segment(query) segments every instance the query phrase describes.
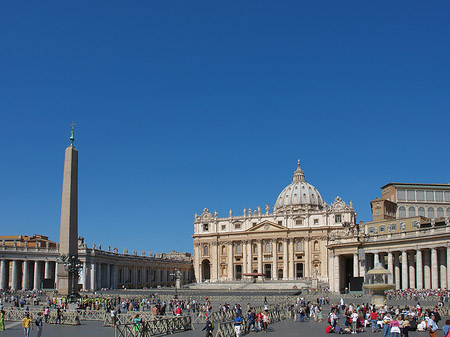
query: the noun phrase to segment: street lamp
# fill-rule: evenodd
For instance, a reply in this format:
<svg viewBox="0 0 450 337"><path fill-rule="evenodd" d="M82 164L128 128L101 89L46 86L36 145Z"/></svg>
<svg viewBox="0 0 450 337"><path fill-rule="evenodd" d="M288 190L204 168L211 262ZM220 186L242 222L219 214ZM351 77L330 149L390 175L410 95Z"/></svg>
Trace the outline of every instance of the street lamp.
<svg viewBox="0 0 450 337"><path fill-rule="evenodd" d="M181 281L182 273L177 269L175 269L173 273L172 273L169 275L175 277L176 282L175 285L175 299L178 299L178 287L182 286L181 285Z"/></svg>
<svg viewBox="0 0 450 337"><path fill-rule="evenodd" d="M78 271L82 266L82 262L78 258L78 254L73 254L67 253L69 254L62 254L57 258L58 262L63 264L64 268L69 274L69 279L71 283L71 287L70 302L74 304L77 300L76 287L76 282L78 278Z"/></svg>

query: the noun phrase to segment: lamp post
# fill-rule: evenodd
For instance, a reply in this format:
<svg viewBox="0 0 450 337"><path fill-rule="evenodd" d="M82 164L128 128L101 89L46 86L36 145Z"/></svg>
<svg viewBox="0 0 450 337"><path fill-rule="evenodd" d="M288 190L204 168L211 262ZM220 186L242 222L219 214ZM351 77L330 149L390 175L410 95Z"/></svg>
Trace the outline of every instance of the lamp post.
<svg viewBox="0 0 450 337"><path fill-rule="evenodd" d="M69 279L71 283L71 287L70 302L74 304L77 300L76 281L78 278L78 270L82 267L82 263L78 258L78 254L73 254L67 253L69 254L61 254L58 258L58 262L63 264L64 268L69 274Z"/></svg>
<svg viewBox="0 0 450 337"><path fill-rule="evenodd" d="M177 269L175 269L173 273L169 274L174 277L175 277L176 282L175 285L175 299L178 299L178 287L182 286L181 285L181 281L182 273Z"/></svg>

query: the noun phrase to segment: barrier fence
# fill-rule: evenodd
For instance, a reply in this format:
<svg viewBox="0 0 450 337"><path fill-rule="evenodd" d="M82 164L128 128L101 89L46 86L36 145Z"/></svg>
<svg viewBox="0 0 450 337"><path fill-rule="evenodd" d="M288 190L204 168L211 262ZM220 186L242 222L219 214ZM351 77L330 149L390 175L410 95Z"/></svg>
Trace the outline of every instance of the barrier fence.
<svg viewBox="0 0 450 337"><path fill-rule="evenodd" d="M192 324L190 316L175 316L171 317L159 317L155 319L148 321L144 321L138 324L130 323L121 324L115 326L115 337L146 337L163 335L172 334L176 332L186 331L192 329Z"/></svg>

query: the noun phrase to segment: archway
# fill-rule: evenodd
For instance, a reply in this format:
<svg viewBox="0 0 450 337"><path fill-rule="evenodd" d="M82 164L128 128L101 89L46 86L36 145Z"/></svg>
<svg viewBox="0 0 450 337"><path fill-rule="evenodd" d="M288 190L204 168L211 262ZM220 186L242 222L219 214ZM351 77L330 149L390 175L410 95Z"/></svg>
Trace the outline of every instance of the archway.
<svg viewBox="0 0 450 337"><path fill-rule="evenodd" d="M265 278L267 279L271 279L272 277L271 269L272 265L270 264L265 264L264 266L264 270Z"/></svg>
<svg viewBox="0 0 450 337"><path fill-rule="evenodd" d="M202 272L203 280L210 280L210 261L206 259L202 261Z"/></svg>
<svg viewBox="0 0 450 337"><path fill-rule="evenodd" d="M242 278L242 265L236 265L235 268L235 276L236 280L241 280Z"/></svg>

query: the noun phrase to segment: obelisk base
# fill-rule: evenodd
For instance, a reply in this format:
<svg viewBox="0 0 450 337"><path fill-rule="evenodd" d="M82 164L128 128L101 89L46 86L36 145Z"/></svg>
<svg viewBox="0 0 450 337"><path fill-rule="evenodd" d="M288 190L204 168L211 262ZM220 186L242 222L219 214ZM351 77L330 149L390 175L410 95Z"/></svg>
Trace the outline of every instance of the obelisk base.
<svg viewBox="0 0 450 337"><path fill-rule="evenodd" d="M58 294L61 296L65 296L68 297L71 295L72 291L72 281L69 276L69 272L65 270L63 265L61 264L57 264L57 276L58 280L57 285Z"/></svg>

